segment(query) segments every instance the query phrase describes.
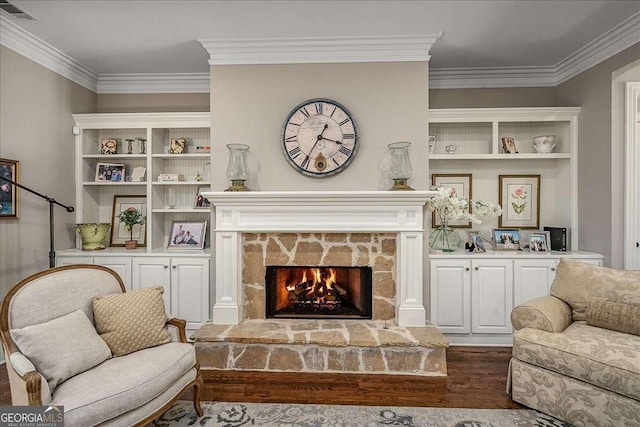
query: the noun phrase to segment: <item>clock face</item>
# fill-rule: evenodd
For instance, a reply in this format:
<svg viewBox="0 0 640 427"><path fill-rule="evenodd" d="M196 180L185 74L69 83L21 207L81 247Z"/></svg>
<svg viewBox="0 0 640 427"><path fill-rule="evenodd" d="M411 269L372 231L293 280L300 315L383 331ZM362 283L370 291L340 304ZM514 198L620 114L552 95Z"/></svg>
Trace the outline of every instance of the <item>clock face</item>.
<svg viewBox="0 0 640 427"><path fill-rule="evenodd" d="M285 157L294 168L305 175L316 177L326 177L340 172L348 166L356 155L358 146L357 126L348 110L337 102L327 99L313 99L304 102L293 109L285 122L282 135L282 146Z"/></svg>

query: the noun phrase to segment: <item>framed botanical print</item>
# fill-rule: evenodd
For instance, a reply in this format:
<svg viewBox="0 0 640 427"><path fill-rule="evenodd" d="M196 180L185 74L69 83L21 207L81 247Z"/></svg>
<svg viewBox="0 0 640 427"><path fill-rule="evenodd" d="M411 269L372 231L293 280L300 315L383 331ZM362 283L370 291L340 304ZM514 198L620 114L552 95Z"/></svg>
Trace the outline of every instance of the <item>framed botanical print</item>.
<svg viewBox="0 0 640 427"><path fill-rule="evenodd" d="M472 174L432 174L432 185L436 187L450 187L455 191L455 195L459 198L463 198L470 201L472 197ZM472 228L472 222L464 220L453 220L449 222L449 226L453 228ZM440 219L434 210L432 214L432 220L431 224L432 228L440 227Z"/></svg>
<svg viewBox="0 0 640 427"><path fill-rule="evenodd" d="M146 247L146 224L137 224L133 226L131 236L124 223L120 222L118 216L128 208L132 207L141 212L145 218L147 215L147 199L145 195L115 195L114 198L111 223L111 229L110 246L120 247L124 247L126 241L130 240L131 237L138 242L138 246Z"/></svg>
<svg viewBox="0 0 640 427"><path fill-rule="evenodd" d="M499 175L499 203L503 209L503 213L499 218L499 227L509 227L527 229L540 229L540 175Z"/></svg>
<svg viewBox="0 0 640 427"><path fill-rule="evenodd" d="M19 161L0 158L0 219L18 218L19 212L19 188L8 181L19 182Z"/></svg>

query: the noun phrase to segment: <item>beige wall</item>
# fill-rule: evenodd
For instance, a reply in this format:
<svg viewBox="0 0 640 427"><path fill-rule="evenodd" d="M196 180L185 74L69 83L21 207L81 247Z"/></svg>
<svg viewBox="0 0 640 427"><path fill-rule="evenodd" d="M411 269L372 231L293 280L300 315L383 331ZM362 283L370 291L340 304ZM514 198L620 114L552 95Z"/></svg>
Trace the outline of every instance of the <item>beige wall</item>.
<svg viewBox="0 0 640 427"><path fill-rule="evenodd" d="M514 107L544 107L555 106L556 100L556 87L516 87L512 88L488 88L466 89L430 89L430 103L429 108L435 109L452 108L491 108Z"/></svg>
<svg viewBox="0 0 640 427"><path fill-rule="evenodd" d="M21 173L21 183L64 204L75 205L74 144L72 113L95 112L96 94L2 46L0 52L0 157L20 161ZM32 273L49 268L49 205L45 200L21 190L20 218L15 220L0 220L0 298L18 281ZM71 248L75 245L75 215L55 206L55 232L56 250Z"/></svg>
<svg viewBox="0 0 640 427"><path fill-rule="evenodd" d="M208 93L188 93L180 94L166 93L164 94L100 94L97 98L97 112L102 113L141 112L197 112L210 110L209 103L210 97Z"/></svg>
<svg viewBox="0 0 640 427"><path fill-rule="evenodd" d="M605 254L605 265L620 266L619 251L617 251L616 260L612 260L612 241L620 236L612 236L612 224L624 220L619 214L622 210L621 188L612 186L612 177L623 173L623 168L612 169L612 129L611 125L612 99L612 81L614 72L640 58L640 44L637 44L556 87L559 106L582 106L579 119L578 186L579 235L580 249Z"/></svg>
<svg viewBox="0 0 640 427"><path fill-rule="evenodd" d="M380 184L378 165L387 150L387 144L396 141L412 141L411 156L414 172L411 184L417 189L428 189L426 112L428 108L428 62L406 62L401 63L315 64L233 66L211 66L211 93L213 170L212 189L221 190L227 187L229 182L225 175L228 156L225 145L229 143L245 143L251 146L251 150L261 167L259 182L261 190L377 190ZM334 99L349 109L358 125L360 148L352 164L340 174L322 179L305 176L297 172L287 163L280 146L280 138L283 124L289 112L302 101L318 97Z"/></svg>

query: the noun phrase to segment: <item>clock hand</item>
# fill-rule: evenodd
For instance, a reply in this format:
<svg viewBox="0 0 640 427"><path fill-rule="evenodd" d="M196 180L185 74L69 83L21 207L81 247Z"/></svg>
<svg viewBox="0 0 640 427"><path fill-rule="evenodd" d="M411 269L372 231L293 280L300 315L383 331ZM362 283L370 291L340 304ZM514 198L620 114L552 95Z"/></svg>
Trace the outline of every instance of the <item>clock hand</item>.
<svg viewBox="0 0 640 427"><path fill-rule="evenodd" d="M334 140L324 137L322 137L322 140L330 141L331 142L342 145L344 143L341 141Z"/></svg>
<svg viewBox="0 0 640 427"><path fill-rule="evenodd" d="M323 139L322 135L327 128L328 128L328 124L325 124L323 129L322 131L317 137L316 141L309 152L310 155L311 153L318 143L319 141Z"/></svg>

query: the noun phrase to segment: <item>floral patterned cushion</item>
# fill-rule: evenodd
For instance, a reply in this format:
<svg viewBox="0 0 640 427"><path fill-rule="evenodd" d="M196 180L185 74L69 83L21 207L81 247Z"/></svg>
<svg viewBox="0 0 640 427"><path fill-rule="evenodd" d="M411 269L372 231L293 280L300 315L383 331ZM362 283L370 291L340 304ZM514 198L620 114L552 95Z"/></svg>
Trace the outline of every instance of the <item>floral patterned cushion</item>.
<svg viewBox="0 0 640 427"><path fill-rule="evenodd" d="M587 264L583 262L566 258L561 258L557 270L555 279L550 290L550 294L568 303L572 310L573 320L586 320L586 308L591 300L598 299L622 303L640 304L640 271L629 271L619 270Z"/></svg>
<svg viewBox="0 0 640 427"><path fill-rule="evenodd" d="M528 328L517 331L514 336L513 357L524 362L606 389L640 401L640 337L596 327L590 326L581 321L572 323L563 333L554 333Z"/></svg>

